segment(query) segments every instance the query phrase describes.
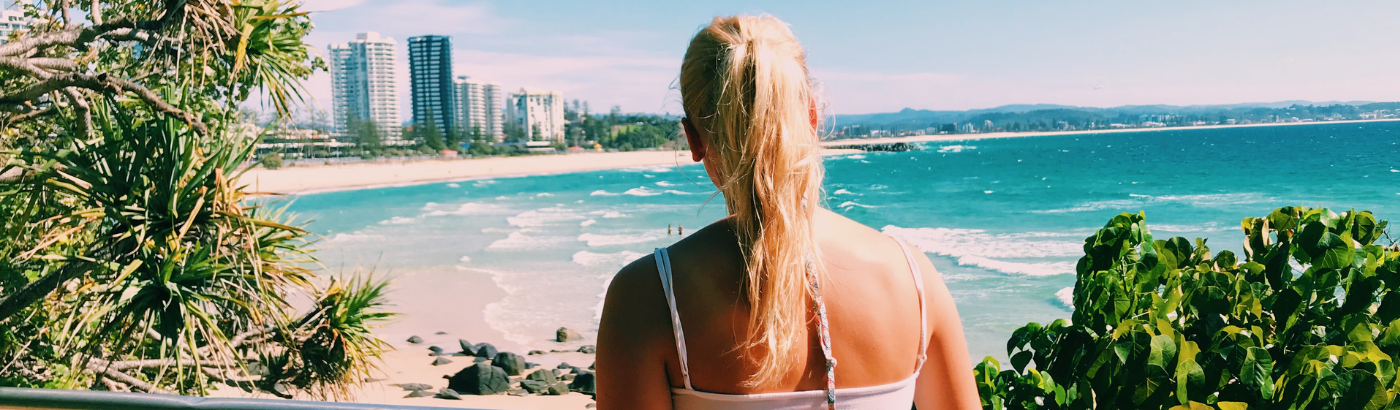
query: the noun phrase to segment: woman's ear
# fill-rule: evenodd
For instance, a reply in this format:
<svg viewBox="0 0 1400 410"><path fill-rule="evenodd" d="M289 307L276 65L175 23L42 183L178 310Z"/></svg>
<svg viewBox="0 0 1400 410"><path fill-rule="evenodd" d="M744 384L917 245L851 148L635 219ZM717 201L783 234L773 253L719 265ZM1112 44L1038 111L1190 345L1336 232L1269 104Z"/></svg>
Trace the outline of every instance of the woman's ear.
<svg viewBox="0 0 1400 410"><path fill-rule="evenodd" d="M814 131L820 131L819 125L820 113L817 108L817 104L815 99L809 99L809 113L811 125Z"/></svg>
<svg viewBox="0 0 1400 410"><path fill-rule="evenodd" d="M692 156L694 162L701 162L705 156L707 148L704 140L700 135L698 130L690 119L687 117L682 119L683 128Z"/></svg>

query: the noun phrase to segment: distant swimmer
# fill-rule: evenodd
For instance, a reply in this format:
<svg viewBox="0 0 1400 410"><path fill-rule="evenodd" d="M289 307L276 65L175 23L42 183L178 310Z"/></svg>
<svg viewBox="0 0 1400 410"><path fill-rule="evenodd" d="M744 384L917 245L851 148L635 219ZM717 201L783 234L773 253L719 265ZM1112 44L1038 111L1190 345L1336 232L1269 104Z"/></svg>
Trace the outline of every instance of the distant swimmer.
<svg viewBox="0 0 1400 410"><path fill-rule="evenodd" d="M668 224L668 236L672 235L672 225Z"/></svg>
<svg viewBox="0 0 1400 410"><path fill-rule="evenodd" d="M683 226L678 226L677 233L678 236L683 236Z"/></svg>

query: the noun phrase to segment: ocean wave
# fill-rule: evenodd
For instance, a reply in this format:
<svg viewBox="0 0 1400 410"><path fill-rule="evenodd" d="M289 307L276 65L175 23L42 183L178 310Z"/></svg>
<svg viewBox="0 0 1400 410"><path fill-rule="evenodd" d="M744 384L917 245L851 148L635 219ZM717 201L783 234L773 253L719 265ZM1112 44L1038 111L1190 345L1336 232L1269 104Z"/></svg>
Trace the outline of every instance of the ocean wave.
<svg viewBox="0 0 1400 410"><path fill-rule="evenodd" d="M355 242L383 241L386 238L382 235L370 234L365 234L358 232L352 233L340 233L333 236L327 241L331 242L342 243Z"/></svg>
<svg viewBox="0 0 1400 410"><path fill-rule="evenodd" d="M630 215L626 214L616 211L596 211L589 214L600 215L606 219L623 218L630 217Z"/></svg>
<svg viewBox="0 0 1400 410"><path fill-rule="evenodd" d="M667 193L675 195L694 195L698 193L675 190L666 190L665 193Z"/></svg>
<svg viewBox="0 0 1400 410"><path fill-rule="evenodd" d="M843 188L844 189L839 189L834 192L833 191L833 195L859 195L861 194L856 194L848 190Z"/></svg>
<svg viewBox="0 0 1400 410"><path fill-rule="evenodd" d="M619 171L630 172L644 172L661 173L668 172L672 171L673 167L655 166L657 167L628 167L619 169Z"/></svg>
<svg viewBox="0 0 1400 410"><path fill-rule="evenodd" d="M623 194L616 193L612 193L605 190L595 190L590 193L590 196L618 196Z"/></svg>
<svg viewBox="0 0 1400 410"><path fill-rule="evenodd" d="M532 196L536 198L543 197L553 197L554 195L550 193L546 192L536 194Z"/></svg>
<svg viewBox="0 0 1400 410"><path fill-rule="evenodd" d="M668 236L658 230L637 234L601 234L585 233L578 236L577 241L584 242L590 247L594 247L636 244L640 243L651 242Z"/></svg>
<svg viewBox="0 0 1400 410"><path fill-rule="evenodd" d="M487 246L486 250L495 251L511 251L534 250L558 246L569 241L569 238L558 236L530 236L520 231L516 231L510 233L507 237L496 241Z"/></svg>
<svg viewBox="0 0 1400 410"><path fill-rule="evenodd" d="M662 192L653 191L646 187L639 187L637 188L633 188L626 191L622 194L628 195L637 196L652 196L661 195Z"/></svg>
<svg viewBox="0 0 1400 410"><path fill-rule="evenodd" d="M595 224L597 221L594 219L589 219L580 223L580 226L585 227Z"/></svg>
<svg viewBox="0 0 1400 410"><path fill-rule="evenodd" d="M585 219L583 215L562 207L552 207L550 208L544 208L528 211L507 218L507 221L510 225L520 227L538 227L542 226L553 225Z"/></svg>
<svg viewBox="0 0 1400 410"><path fill-rule="evenodd" d="M459 188L460 186L459 184L455 183L450 183L445 186L452 188Z"/></svg>
<svg viewBox="0 0 1400 410"><path fill-rule="evenodd" d="M619 269L628 263L644 256L645 254L629 251L623 251L615 253L597 253L586 251L579 251L572 255L572 261L577 264L588 267L599 268Z"/></svg>
<svg viewBox="0 0 1400 410"><path fill-rule="evenodd" d="M1072 310L1074 306L1073 305L1073 296L1074 287L1066 287L1056 292L1056 297L1068 308Z"/></svg>
<svg viewBox="0 0 1400 410"><path fill-rule="evenodd" d="M928 253L954 258L959 265L973 266L1009 274L1033 276L1044 276L1074 273L1075 262L1067 259L1075 259L1082 254L1082 242L1058 239L1081 236L1076 233L1046 232L1032 232L1009 234L992 234L975 229L925 228L906 228L890 225L883 228L883 232L907 242Z"/></svg>
<svg viewBox="0 0 1400 410"><path fill-rule="evenodd" d="M844 158L851 159L865 159L866 157L865 155L861 154L854 154L850 155L844 156Z"/></svg>
<svg viewBox="0 0 1400 410"><path fill-rule="evenodd" d="M471 261L471 257L465 255L460 258L459 259L460 262L466 263Z"/></svg>
<svg viewBox="0 0 1400 410"><path fill-rule="evenodd" d="M480 187L485 187L492 184L496 183L498 181L491 179L484 179L482 180L474 181L473 186Z"/></svg>
<svg viewBox="0 0 1400 410"><path fill-rule="evenodd" d="M949 145L947 146L941 146L937 152L942 153L957 153L961 152L965 150L972 150L978 148L975 146L953 145Z"/></svg>
<svg viewBox="0 0 1400 410"><path fill-rule="evenodd" d="M1067 208L1044 210L1035 210L1029 212L1044 214L1084 212L1106 210L1121 210L1126 211L1135 210L1145 205L1157 203L1180 203L1195 207L1212 207L1242 204L1254 204L1271 202L1273 199L1259 193L1232 193L1228 194L1163 195L1158 196L1139 194L1129 194L1130 199L1120 199L1086 202L1077 204L1073 207Z"/></svg>
<svg viewBox="0 0 1400 410"><path fill-rule="evenodd" d="M666 181L658 181L654 183L656 185L664 187L671 187L678 186L678 184L676 184Z"/></svg>
<svg viewBox="0 0 1400 410"><path fill-rule="evenodd" d="M468 202L460 205L454 210L433 210L423 215L426 216L468 215L477 215L484 214L499 213L507 209L499 205Z"/></svg>
<svg viewBox="0 0 1400 410"><path fill-rule="evenodd" d="M417 219L412 217L407 217L395 216L390 219L381 221L378 223L382 225L395 224L406 224L414 222Z"/></svg>
<svg viewBox="0 0 1400 410"><path fill-rule="evenodd" d="M843 203L839 205L838 204L838 208L849 209L855 207L859 207L869 209L875 208L879 208L881 206L860 204L852 201L848 201Z"/></svg>

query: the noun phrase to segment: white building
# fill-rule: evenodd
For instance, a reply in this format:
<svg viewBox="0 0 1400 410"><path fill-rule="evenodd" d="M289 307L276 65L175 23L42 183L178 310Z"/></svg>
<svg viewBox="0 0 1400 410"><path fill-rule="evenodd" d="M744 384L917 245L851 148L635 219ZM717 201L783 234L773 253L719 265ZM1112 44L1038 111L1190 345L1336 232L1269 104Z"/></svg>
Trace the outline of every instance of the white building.
<svg viewBox="0 0 1400 410"><path fill-rule="evenodd" d="M357 39L346 44L334 44L329 46L329 62L332 79L335 131L336 135L348 135L353 121L373 121L380 130L385 145L401 145L401 125L395 67L396 43L393 38L380 37L377 32L358 33Z"/></svg>
<svg viewBox="0 0 1400 410"><path fill-rule="evenodd" d="M454 82L457 105L457 111L455 115L455 121L467 135L471 135L474 129L494 141L501 141L503 137L503 123L502 112L503 104L500 84L495 83L475 81L468 76L457 76Z"/></svg>
<svg viewBox="0 0 1400 410"><path fill-rule="evenodd" d="M26 0L11 2L4 10L0 10L0 44L4 44L8 42L11 34L17 30L27 29L31 25L31 20L24 16L22 5L27 4Z"/></svg>
<svg viewBox="0 0 1400 410"><path fill-rule="evenodd" d="M513 124L521 128L527 137L527 142L540 142L563 143L565 134L565 122L563 112L564 98L557 92L532 90L523 87L520 92L511 94L507 103L508 115Z"/></svg>

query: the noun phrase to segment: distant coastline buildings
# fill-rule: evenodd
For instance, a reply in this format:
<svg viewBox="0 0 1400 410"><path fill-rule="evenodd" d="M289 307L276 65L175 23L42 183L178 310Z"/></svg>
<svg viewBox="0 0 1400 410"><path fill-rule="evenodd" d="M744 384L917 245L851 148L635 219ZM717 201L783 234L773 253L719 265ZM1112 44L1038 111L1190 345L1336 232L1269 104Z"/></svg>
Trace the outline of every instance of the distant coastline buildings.
<svg viewBox="0 0 1400 410"><path fill-rule="evenodd" d="M415 129L432 125L440 135L457 130L456 115L458 111L456 85L453 80L451 37L438 35L425 35L408 38L409 56L412 123Z"/></svg>
<svg viewBox="0 0 1400 410"><path fill-rule="evenodd" d="M479 135L493 141L498 142L502 141L504 136L502 112L503 103L501 86L497 83L476 81L467 76L458 76L454 81L455 94L458 104L454 119L463 133L470 136Z"/></svg>
<svg viewBox="0 0 1400 410"><path fill-rule="evenodd" d="M11 3L8 8L0 11L0 44L6 44L10 36L14 31L28 28L31 23L30 19L24 15L21 5L28 4L27 0L22 0Z"/></svg>
<svg viewBox="0 0 1400 410"><path fill-rule="evenodd" d="M334 121L334 131L336 135L349 135L355 123L368 120L376 125L386 145L396 145L400 143L401 135L398 92L396 85L397 78L395 69L396 43L394 39L382 37L376 32L358 33L356 40L343 44L333 44L328 47L332 85Z"/></svg>
<svg viewBox="0 0 1400 410"><path fill-rule="evenodd" d="M540 91L523 88L517 93L511 93L508 102L508 115L514 126L518 127L523 131L527 144L534 143L563 143L565 135L564 100L560 93L552 91Z"/></svg>

